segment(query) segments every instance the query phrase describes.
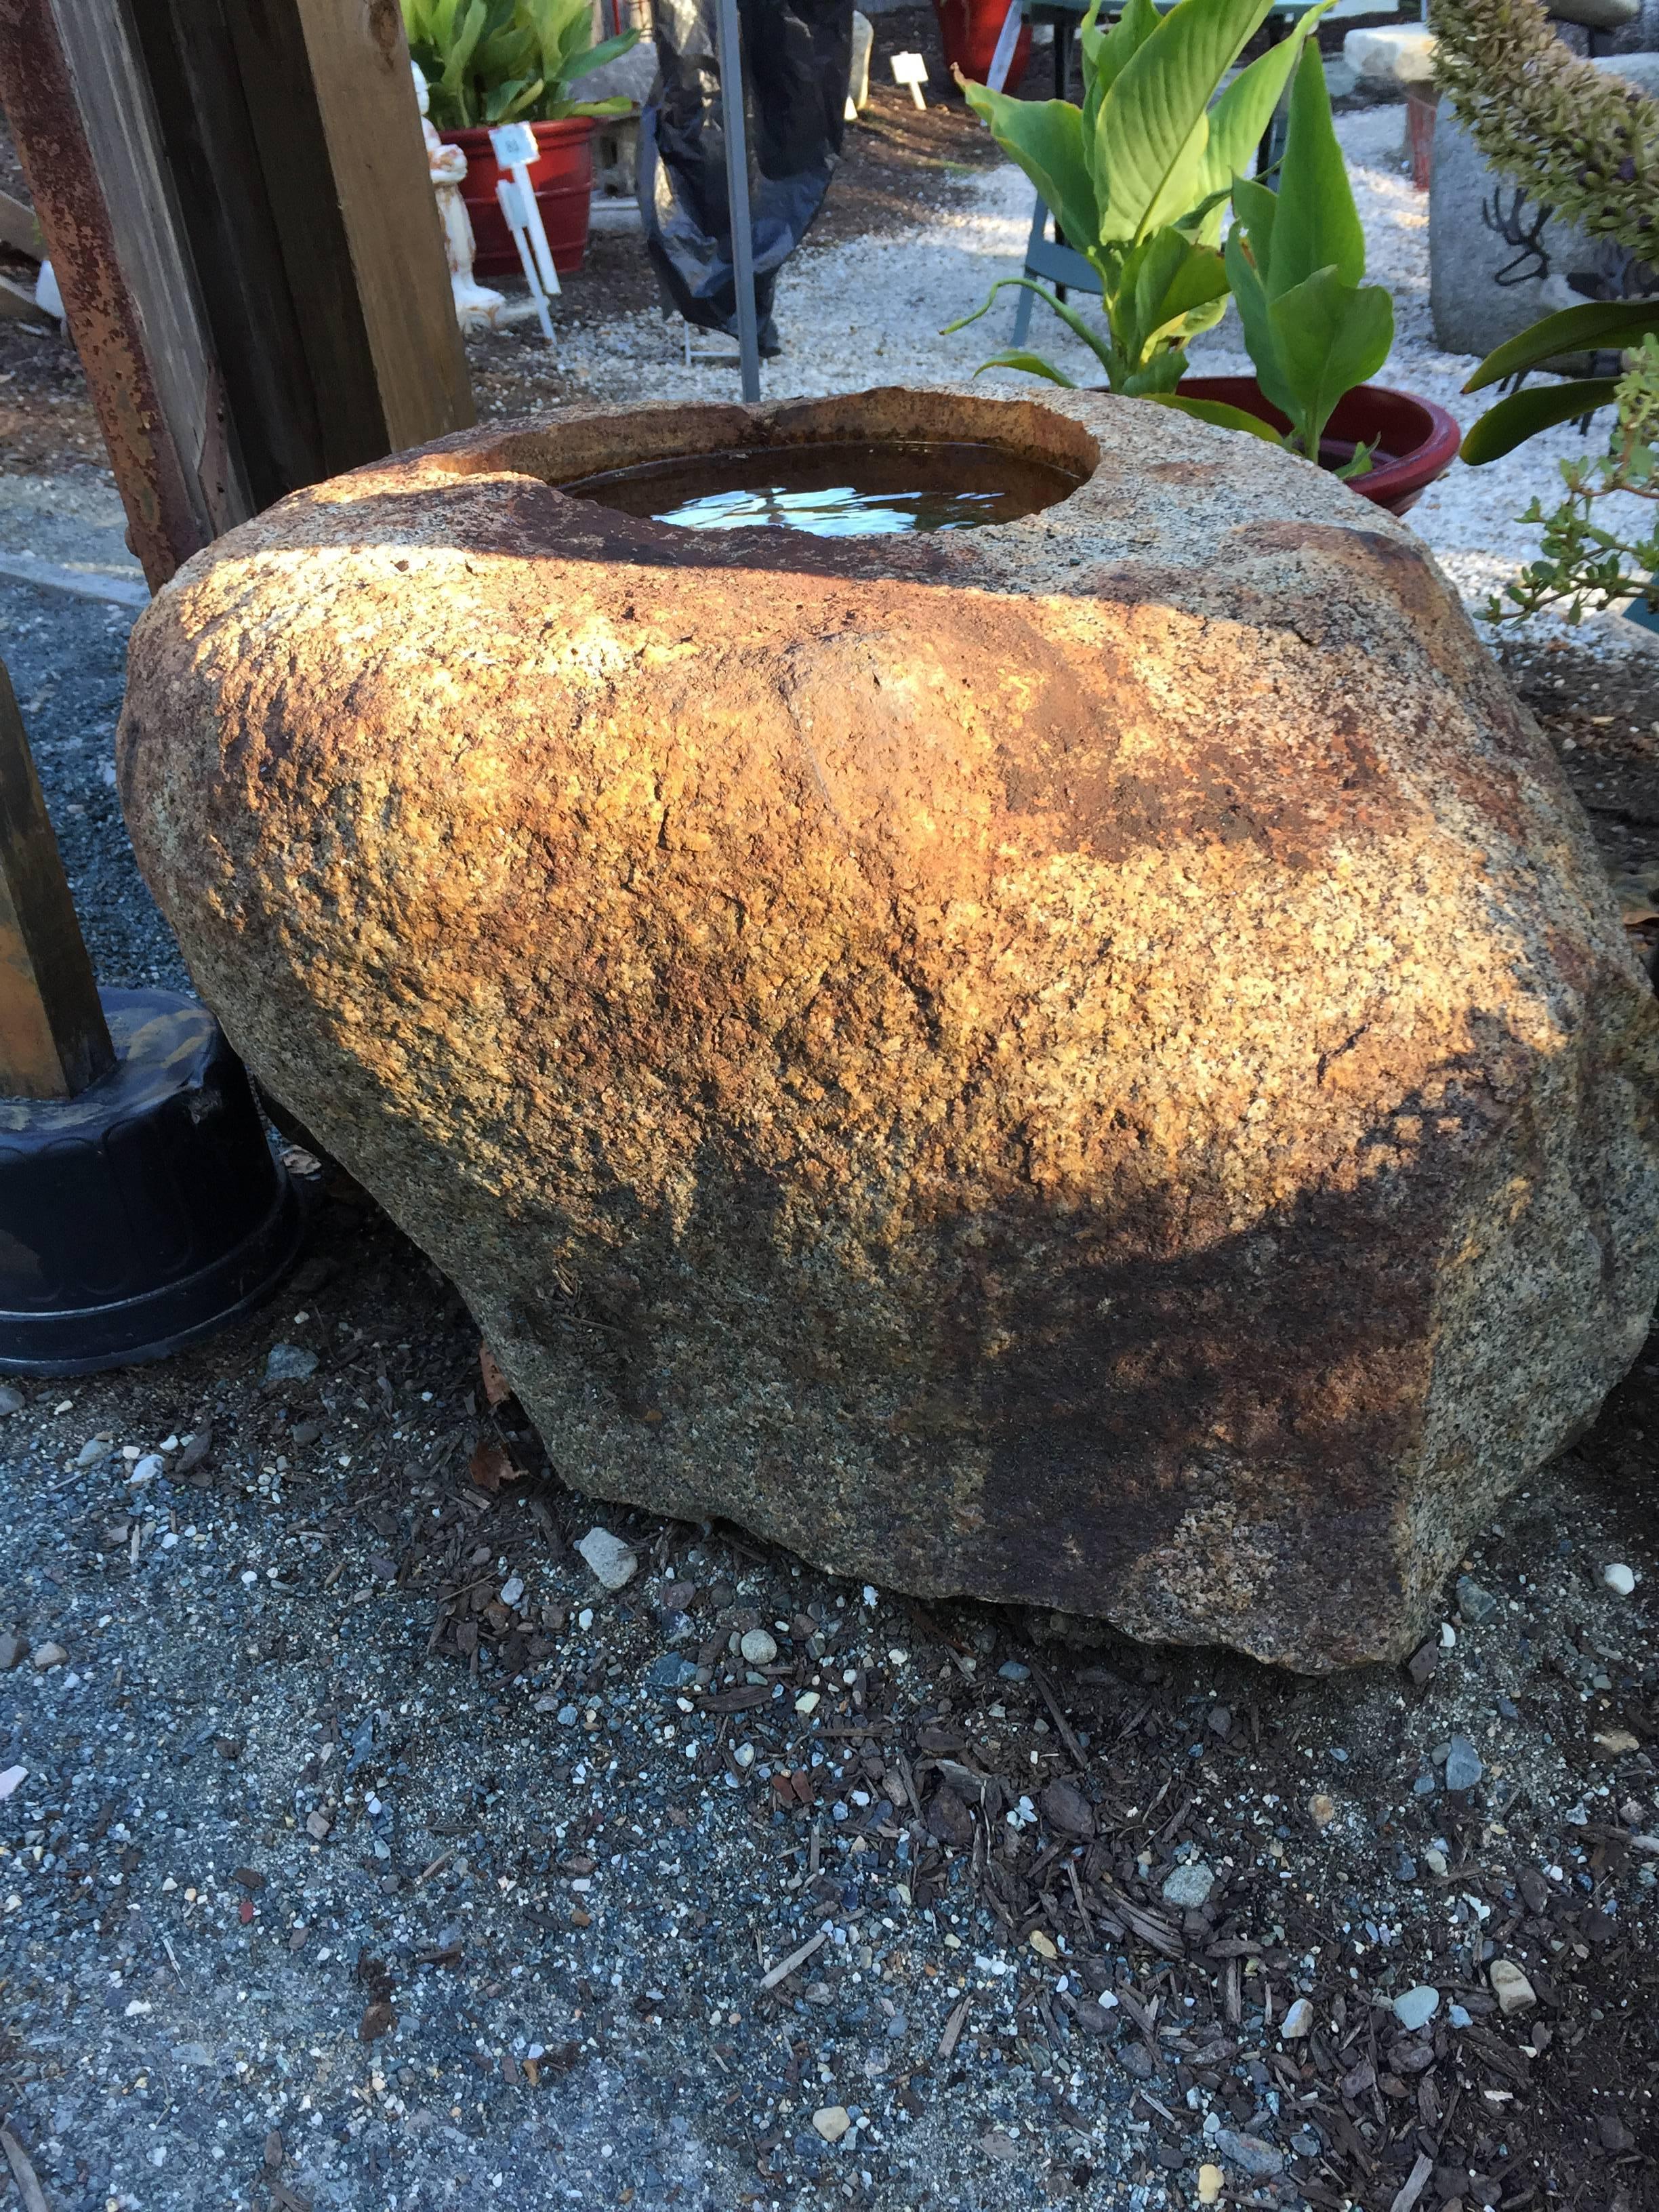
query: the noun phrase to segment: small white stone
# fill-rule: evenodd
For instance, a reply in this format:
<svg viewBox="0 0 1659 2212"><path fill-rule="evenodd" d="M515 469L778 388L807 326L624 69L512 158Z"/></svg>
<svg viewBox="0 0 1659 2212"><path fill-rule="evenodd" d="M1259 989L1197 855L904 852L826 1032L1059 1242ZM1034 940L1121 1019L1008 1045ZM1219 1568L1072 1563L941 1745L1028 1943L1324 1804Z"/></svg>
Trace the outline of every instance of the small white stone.
<svg viewBox="0 0 1659 2212"><path fill-rule="evenodd" d="M845 2106L834 2106L818 2109L813 2115L812 2124L815 2130L827 2142L837 2143L846 2136L852 2125L850 2116Z"/></svg>
<svg viewBox="0 0 1659 2212"><path fill-rule="evenodd" d="M1632 1569L1624 1563L1610 1563L1603 1566L1601 1577L1603 1583L1610 1590L1621 1596L1629 1596L1633 1594L1636 1583L1636 1577Z"/></svg>
<svg viewBox="0 0 1659 2212"><path fill-rule="evenodd" d="M774 1637L764 1629L757 1627L748 1631L742 1637L739 1648L742 1657L753 1666L766 1666L776 1659L778 1648Z"/></svg>
<svg viewBox="0 0 1659 2212"><path fill-rule="evenodd" d="M66 1649L58 1642L44 1642L34 1649L31 1655L32 1664L37 1670L46 1671L63 1665L69 1656Z"/></svg>
<svg viewBox="0 0 1659 2212"><path fill-rule="evenodd" d="M638 1560L632 1548L612 1533L596 1525L574 1547L604 1588L615 1591L627 1585L637 1571Z"/></svg>
<svg viewBox="0 0 1659 2212"><path fill-rule="evenodd" d="M129 1480L136 1485L156 1480L165 1473L166 1462L160 1452L145 1454L137 1458L132 1467Z"/></svg>
<svg viewBox="0 0 1659 2212"><path fill-rule="evenodd" d="M756 1756L754 1746L747 1741L736 1746L733 1752L734 1761L738 1767L746 1770L753 1764Z"/></svg>
<svg viewBox="0 0 1659 2212"><path fill-rule="evenodd" d="M1297 2039L1306 2037L1311 2033L1314 2024L1314 2008L1310 2000L1304 1997L1296 2000L1287 2010L1279 2032L1284 2039Z"/></svg>
<svg viewBox="0 0 1659 2212"><path fill-rule="evenodd" d="M515 1575L508 1579L502 1586L500 1594L501 1603L511 1607L518 1606L525 1594L525 1584L521 1577Z"/></svg>
<svg viewBox="0 0 1659 2212"><path fill-rule="evenodd" d="M819 1692L809 1690L801 1694L795 1701L794 1709L799 1714L809 1715L816 1710L821 1701Z"/></svg>
<svg viewBox="0 0 1659 2212"><path fill-rule="evenodd" d="M0 1772L0 1802L8 1799L27 1777L29 1770L20 1765L14 1765Z"/></svg>
<svg viewBox="0 0 1659 2212"><path fill-rule="evenodd" d="M1200 1860L1193 1860L1176 1867L1166 1878L1162 1887L1162 1895L1165 1903L1184 1909L1197 1909L1206 1902L1214 1884L1214 1876L1211 1869Z"/></svg>

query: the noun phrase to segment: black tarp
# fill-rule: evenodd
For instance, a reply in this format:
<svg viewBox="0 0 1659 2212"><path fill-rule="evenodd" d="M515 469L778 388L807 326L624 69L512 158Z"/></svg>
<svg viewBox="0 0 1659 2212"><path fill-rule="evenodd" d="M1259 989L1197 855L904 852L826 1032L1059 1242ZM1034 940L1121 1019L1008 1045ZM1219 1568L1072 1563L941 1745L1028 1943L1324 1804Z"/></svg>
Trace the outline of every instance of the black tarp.
<svg viewBox="0 0 1659 2212"><path fill-rule="evenodd" d="M771 310L777 270L803 236L822 204L841 153L850 64L854 0L738 0L750 127L751 221L760 350L765 356L780 350ZM667 302L696 326L736 335L736 297L731 252L714 0L652 0L659 76L641 116L638 196L647 247Z"/></svg>

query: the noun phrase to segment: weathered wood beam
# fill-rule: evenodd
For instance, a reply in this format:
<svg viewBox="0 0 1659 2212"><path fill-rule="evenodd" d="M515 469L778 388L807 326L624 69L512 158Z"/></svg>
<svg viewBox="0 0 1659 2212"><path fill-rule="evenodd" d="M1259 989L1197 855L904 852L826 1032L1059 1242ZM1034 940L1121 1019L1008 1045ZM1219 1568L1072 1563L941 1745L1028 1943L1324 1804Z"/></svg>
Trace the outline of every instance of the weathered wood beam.
<svg viewBox="0 0 1659 2212"><path fill-rule="evenodd" d="M71 1098L114 1066L115 1055L9 674L0 662L0 1097Z"/></svg>
<svg viewBox="0 0 1659 2212"><path fill-rule="evenodd" d="M193 552L253 510L226 414L219 370L156 129L155 112L122 0L0 0L0 91L129 519L130 543L154 588Z"/></svg>

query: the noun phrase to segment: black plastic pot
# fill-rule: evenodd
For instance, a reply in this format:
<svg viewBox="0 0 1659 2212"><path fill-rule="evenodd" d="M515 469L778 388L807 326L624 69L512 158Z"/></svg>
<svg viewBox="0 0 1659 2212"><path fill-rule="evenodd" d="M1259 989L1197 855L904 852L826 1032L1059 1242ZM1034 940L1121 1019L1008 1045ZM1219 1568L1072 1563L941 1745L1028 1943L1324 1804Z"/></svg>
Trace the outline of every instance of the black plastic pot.
<svg viewBox="0 0 1659 2212"><path fill-rule="evenodd" d="M70 1101L0 1099L0 1374L79 1374L161 1358L239 1319L269 1295L297 1253L304 1224L298 1195L268 1144L246 1074L209 1011L198 1000L159 989L100 993L118 1059L114 1070Z"/></svg>

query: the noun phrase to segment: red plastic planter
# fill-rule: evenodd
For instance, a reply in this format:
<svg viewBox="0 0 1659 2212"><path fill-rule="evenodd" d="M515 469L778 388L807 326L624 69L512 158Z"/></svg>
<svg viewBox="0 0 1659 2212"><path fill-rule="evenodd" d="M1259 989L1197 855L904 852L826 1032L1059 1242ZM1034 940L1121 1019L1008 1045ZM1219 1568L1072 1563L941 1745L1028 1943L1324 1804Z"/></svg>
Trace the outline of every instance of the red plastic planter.
<svg viewBox="0 0 1659 2212"><path fill-rule="evenodd" d="M1431 483L1445 473L1458 453L1462 432L1449 411L1413 394L1363 384L1347 393L1334 410L1321 447L1321 464L1334 468L1350 459L1361 441L1375 449L1371 470L1352 481L1349 488L1396 515L1404 515ZM1183 396L1224 403L1252 414L1281 432L1289 428L1288 420L1264 398L1254 379L1240 377L1186 377L1177 388Z"/></svg>
<svg viewBox="0 0 1659 2212"><path fill-rule="evenodd" d="M584 117L532 125L541 154L530 173L556 268L562 276L580 270L585 258L593 179L593 118ZM477 244L474 270L481 278L519 274L520 258L495 194L500 171L491 151L488 129L478 127L440 133L445 143L459 146L468 156L469 168L461 189Z"/></svg>
<svg viewBox="0 0 1659 2212"><path fill-rule="evenodd" d="M986 80L1012 0L933 0L948 70L959 69L966 80L982 84ZM1018 90L1031 49L1031 29L1027 21L1018 33L1012 64L1003 89L1012 94Z"/></svg>

